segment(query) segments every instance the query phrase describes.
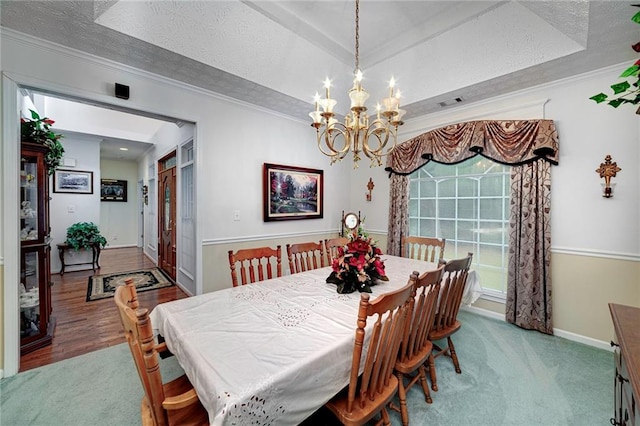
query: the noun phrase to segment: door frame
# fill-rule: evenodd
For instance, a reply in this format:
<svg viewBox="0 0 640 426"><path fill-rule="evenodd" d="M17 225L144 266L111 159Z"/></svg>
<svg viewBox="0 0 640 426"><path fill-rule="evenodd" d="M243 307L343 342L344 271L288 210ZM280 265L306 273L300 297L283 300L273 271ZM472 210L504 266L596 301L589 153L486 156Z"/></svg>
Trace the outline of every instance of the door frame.
<svg viewBox="0 0 640 426"><path fill-rule="evenodd" d="M164 253L164 250L161 251L161 236L163 231L163 227L160 219L164 218L161 207L164 199L164 194L161 194L161 189L162 183L161 178L161 174L165 171L172 168L174 169L174 182L175 188L173 192L173 204L172 209L174 212L174 221L173 244L175 247L175 255L173 260L175 272L173 279L177 283L179 267L178 256L178 250L179 219L178 221L180 211L178 210L179 200L181 196L180 191L180 184L178 175L179 169L178 165L179 163L178 146L169 152L158 158L155 162L156 166L157 189L157 265L163 272L162 263L161 252ZM170 158L175 158L175 165L169 168L161 168L161 163Z"/></svg>
<svg viewBox="0 0 640 426"><path fill-rule="evenodd" d="M2 107L0 121L2 125L0 146L2 170L0 170L0 186L2 190L1 208L3 220L0 224L0 238L3 251L0 255L0 264L3 268L2 293L4 302L2 316L3 322L2 349L3 367L0 371L0 378L9 377L18 373L20 360L19 311L19 301L18 286L10 286L6 283L19 281L19 216L18 212L19 188L15 184L19 177L19 151L20 139L18 98L21 88L31 89L46 94L51 94L70 100L103 106L134 114L159 117L193 123L194 127L193 139L196 156L196 177L200 160L197 153L197 121L188 117L179 118L156 111L151 105L137 105L128 107L107 94L94 93L49 81L45 81L25 75L1 71L0 92ZM201 264L202 260L202 246L196 249L196 287L200 292L202 288ZM196 235L200 236L200 229L196 223ZM197 200L195 207L197 212L198 207Z"/></svg>

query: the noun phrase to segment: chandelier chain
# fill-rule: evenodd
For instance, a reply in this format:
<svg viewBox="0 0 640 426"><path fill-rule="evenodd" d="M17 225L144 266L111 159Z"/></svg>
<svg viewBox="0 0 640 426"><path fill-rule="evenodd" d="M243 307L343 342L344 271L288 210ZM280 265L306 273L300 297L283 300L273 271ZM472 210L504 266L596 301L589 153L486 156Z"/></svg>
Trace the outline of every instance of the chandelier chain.
<svg viewBox="0 0 640 426"><path fill-rule="evenodd" d="M359 69L359 0L356 0L355 5L355 41L355 68L354 72L357 72Z"/></svg>

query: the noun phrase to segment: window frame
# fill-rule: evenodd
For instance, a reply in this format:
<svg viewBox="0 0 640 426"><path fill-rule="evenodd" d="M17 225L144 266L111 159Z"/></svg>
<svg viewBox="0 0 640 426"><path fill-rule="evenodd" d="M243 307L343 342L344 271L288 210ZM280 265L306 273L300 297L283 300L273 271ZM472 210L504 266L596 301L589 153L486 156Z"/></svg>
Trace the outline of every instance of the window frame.
<svg viewBox="0 0 640 426"><path fill-rule="evenodd" d="M409 175L409 195L408 210L410 235L446 238L445 257L463 257L468 249L474 253L472 268L479 272L481 279L480 270L497 270L503 290L483 287L482 298L504 303L506 299L506 292L508 268L508 237L511 166L498 163L481 156L474 156L462 162L454 164L445 164L434 162L427 163ZM500 217L486 218L482 216L482 200L493 200L500 199ZM483 241L481 230L488 224L496 224L501 231L499 241ZM482 179L491 176L501 178L500 191L495 191L496 187L486 195L487 188L482 186ZM499 247L500 266L483 262L489 247ZM472 194L459 195L461 179L472 179L476 181ZM460 200L473 200L470 218L468 214L461 215ZM474 238L460 237L460 223L469 223ZM453 200L453 214L448 217L442 214L442 201ZM434 220L433 232L423 235L422 220ZM446 181L453 181L453 193L442 194L442 184ZM453 237L442 227L443 221L453 221ZM468 172L474 162L485 169L472 173ZM422 210L426 204L431 204L432 210L426 215ZM424 187L423 182L433 182L435 188ZM451 173L439 173L444 165ZM498 211L498 207L494 207L494 213ZM501 167L500 171L494 170Z"/></svg>

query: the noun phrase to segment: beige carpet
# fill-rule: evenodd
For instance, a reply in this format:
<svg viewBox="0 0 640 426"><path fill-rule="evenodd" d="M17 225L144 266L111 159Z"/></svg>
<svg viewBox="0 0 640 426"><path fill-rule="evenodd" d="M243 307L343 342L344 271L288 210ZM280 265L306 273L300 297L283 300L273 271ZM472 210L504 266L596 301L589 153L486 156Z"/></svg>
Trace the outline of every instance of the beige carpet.
<svg viewBox="0 0 640 426"><path fill-rule="evenodd" d="M114 296L116 287L125 284L125 279L132 278L138 292L142 292L171 286L175 284L157 267L148 269L121 273L100 275L94 275L89 278L86 302L109 298Z"/></svg>

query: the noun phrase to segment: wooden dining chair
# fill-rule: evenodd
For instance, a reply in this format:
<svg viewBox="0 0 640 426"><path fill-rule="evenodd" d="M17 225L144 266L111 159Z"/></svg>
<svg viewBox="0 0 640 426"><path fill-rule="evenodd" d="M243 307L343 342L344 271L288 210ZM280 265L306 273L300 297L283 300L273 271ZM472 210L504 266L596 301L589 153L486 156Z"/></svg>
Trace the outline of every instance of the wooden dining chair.
<svg viewBox="0 0 640 426"><path fill-rule="evenodd" d="M433 357L429 362L430 366L429 370L433 390L437 392L437 379L434 359L442 355L446 355L451 357L456 371L459 375L461 372L459 362L451 336L460 329L461 323L457 320L457 316L461 303L473 254L470 253L464 258L448 261L444 266L443 276L441 280L441 287L434 320L429 336L429 340L433 342ZM434 342L447 338L447 345L442 348Z"/></svg>
<svg viewBox="0 0 640 426"><path fill-rule="evenodd" d="M145 394L141 402L141 417L143 426L185 425L208 425L209 421L207 412L200 402L196 393L188 378L184 375L167 383L163 383L159 365L158 353L167 350L164 343L156 345L154 341L153 331L147 309L139 308L136 289L132 279L126 279L125 285L116 287L114 299L125 331L126 339L131 351Z"/></svg>
<svg viewBox="0 0 640 426"><path fill-rule="evenodd" d="M398 395L400 403L400 408L393 405L390 407L401 413L402 422L404 426L409 425L409 418L406 400L406 394L416 382L420 383L427 403L433 403L427 382L425 365L432 355L433 344L428 338L434 320L436 307L444 265L440 265L438 269L426 272L419 276L417 271L413 273L416 284L414 296L412 302L412 317L407 322L398 358L394 368L398 381ZM408 383L405 385L404 379L408 379Z"/></svg>
<svg viewBox="0 0 640 426"><path fill-rule="evenodd" d="M328 265L332 265L331 264L334 259L338 257L338 248L343 247L349 242L349 239L344 237L336 237L338 238L326 239L324 241L325 251L327 255Z"/></svg>
<svg viewBox="0 0 640 426"><path fill-rule="evenodd" d="M311 242L292 244L287 244L286 247L288 258L289 266L291 274L297 273L320 268L325 266L325 255L322 240L319 243Z"/></svg>
<svg viewBox="0 0 640 426"><path fill-rule="evenodd" d="M401 256L436 263L440 261L444 258L444 252L446 240L435 238L412 236L404 236L401 241Z"/></svg>
<svg viewBox="0 0 640 426"><path fill-rule="evenodd" d="M230 269L233 287L238 286L236 269L236 265L239 264L242 285L253 283L273 278L273 268L272 263L275 262L276 268L276 277L282 277L281 252L281 247L279 244L275 250L270 247L261 247L237 250L235 253L231 250L228 251Z"/></svg>
<svg viewBox="0 0 640 426"><path fill-rule="evenodd" d="M412 276L406 286L395 291L383 294L370 303L368 293L362 293L358 314L349 385L325 405L343 425L362 425L380 414L381 418L376 424L391 425L386 406L396 394L398 389L398 379L393 373L393 368L397 359L398 352L405 328L406 320L410 311L410 303L416 279ZM364 345L366 328L368 319L374 322L370 329L369 346ZM361 362L364 362L361 376Z"/></svg>

